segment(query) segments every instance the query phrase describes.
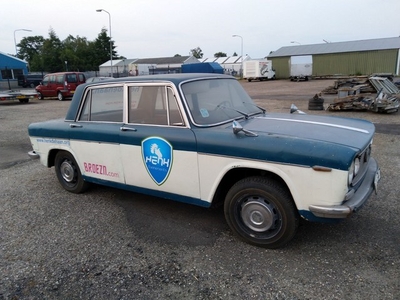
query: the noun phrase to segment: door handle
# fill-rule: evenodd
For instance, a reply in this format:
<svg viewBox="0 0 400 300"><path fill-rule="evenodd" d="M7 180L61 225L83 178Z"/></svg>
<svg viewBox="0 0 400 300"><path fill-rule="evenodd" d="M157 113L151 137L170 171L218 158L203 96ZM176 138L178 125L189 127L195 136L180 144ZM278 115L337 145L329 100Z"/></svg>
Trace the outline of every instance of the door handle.
<svg viewBox="0 0 400 300"><path fill-rule="evenodd" d="M132 131L136 132L138 130L136 128L126 127L123 126L119 128L121 129L119 130L124 131Z"/></svg>
<svg viewBox="0 0 400 300"><path fill-rule="evenodd" d="M82 128L83 126L82 125L74 124L70 124L70 128Z"/></svg>

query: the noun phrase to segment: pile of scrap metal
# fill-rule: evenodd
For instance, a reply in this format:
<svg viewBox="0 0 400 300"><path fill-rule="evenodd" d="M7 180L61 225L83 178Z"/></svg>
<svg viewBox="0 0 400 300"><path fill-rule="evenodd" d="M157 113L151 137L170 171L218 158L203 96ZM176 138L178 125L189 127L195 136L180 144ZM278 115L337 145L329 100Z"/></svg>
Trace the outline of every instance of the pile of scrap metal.
<svg viewBox="0 0 400 300"><path fill-rule="evenodd" d="M376 97L372 97L371 94L361 95L360 86L356 85L352 87L344 87L338 89L338 98L328 106L327 110L333 111L350 110L365 110L382 113L393 113L398 111L399 109L400 90L392 81L387 78L374 76L369 78L369 82L377 92Z"/></svg>
<svg viewBox="0 0 400 300"><path fill-rule="evenodd" d="M337 94L339 90L347 88L353 88L358 89L360 93L374 93L375 91L374 87L372 86L368 80L368 78L362 78L356 77L358 78L354 78L340 79L335 81L333 86L330 86L321 91L324 94Z"/></svg>

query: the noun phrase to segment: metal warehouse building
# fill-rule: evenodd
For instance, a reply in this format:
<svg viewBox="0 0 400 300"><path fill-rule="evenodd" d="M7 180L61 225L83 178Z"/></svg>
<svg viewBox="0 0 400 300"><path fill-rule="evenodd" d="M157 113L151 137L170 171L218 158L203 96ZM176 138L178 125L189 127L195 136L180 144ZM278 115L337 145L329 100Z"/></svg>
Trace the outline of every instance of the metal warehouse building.
<svg viewBox="0 0 400 300"><path fill-rule="evenodd" d="M400 75L400 36L393 38L387 38L342 42L292 46L282 47L266 57L273 62L272 64L276 72L276 78L290 78L290 62L292 57L303 56L312 56L312 77L319 77L341 75L369 75L375 73L388 73Z"/></svg>

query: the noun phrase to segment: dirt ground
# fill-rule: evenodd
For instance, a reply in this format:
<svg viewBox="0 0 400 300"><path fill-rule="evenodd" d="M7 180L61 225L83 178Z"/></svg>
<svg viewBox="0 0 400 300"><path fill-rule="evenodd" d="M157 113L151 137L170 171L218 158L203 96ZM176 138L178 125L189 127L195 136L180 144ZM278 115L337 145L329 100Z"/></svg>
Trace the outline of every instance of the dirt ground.
<svg viewBox="0 0 400 300"><path fill-rule="evenodd" d="M308 100L312 98L315 94L319 94L326 88L334 85L335 79L322 79L316 80L294 82L287 80L283 80L265 81L261 82L255 81L250 82L244 81L240 82L255 102L262 107L266 108L268 112L288 112L292 103L296 105L301 110L310 114L316 114L331 115L341 117L350 117L366 119L375 123L381 123L385 124L390 123L400 124L399 112L392 114L382 114L366 111L341 111L339 112L308 110ZM334 94L322 94L325 108L338 97ZM372 98L377 94L367 94Z"/></svg>

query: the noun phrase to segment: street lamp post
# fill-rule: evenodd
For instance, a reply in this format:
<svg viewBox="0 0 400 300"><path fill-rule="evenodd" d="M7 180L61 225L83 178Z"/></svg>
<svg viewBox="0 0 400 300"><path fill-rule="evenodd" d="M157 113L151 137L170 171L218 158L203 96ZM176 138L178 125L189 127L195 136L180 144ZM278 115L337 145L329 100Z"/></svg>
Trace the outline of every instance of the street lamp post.
<svg viewBox="0 0 400 300"><path fill-rule="evenodd" d="M232 35L232 37L239 37L241 40L241 64L240 77L243 78L243 37L239 35Z"/></svg>
<svg viewBox="0 0 400 300"><path fill-rule="evenodd" d="M26 29L18 29L14 30L14 37L15 51L17 56L17 50L16 37L15 35L16 31L23 31L32 32L32 30Z"/></svg>
<svg viewBox="0 0 400 300"><path fill-rule="evenodd" d="M97 9L96 12L102 12L102 11L108 14L109 16L109 23L110 39L110 55L111 71L111 77L113 77L113 70L112 53L112 43L111 26L111 14L107 11L103 9Z"/></svg>

